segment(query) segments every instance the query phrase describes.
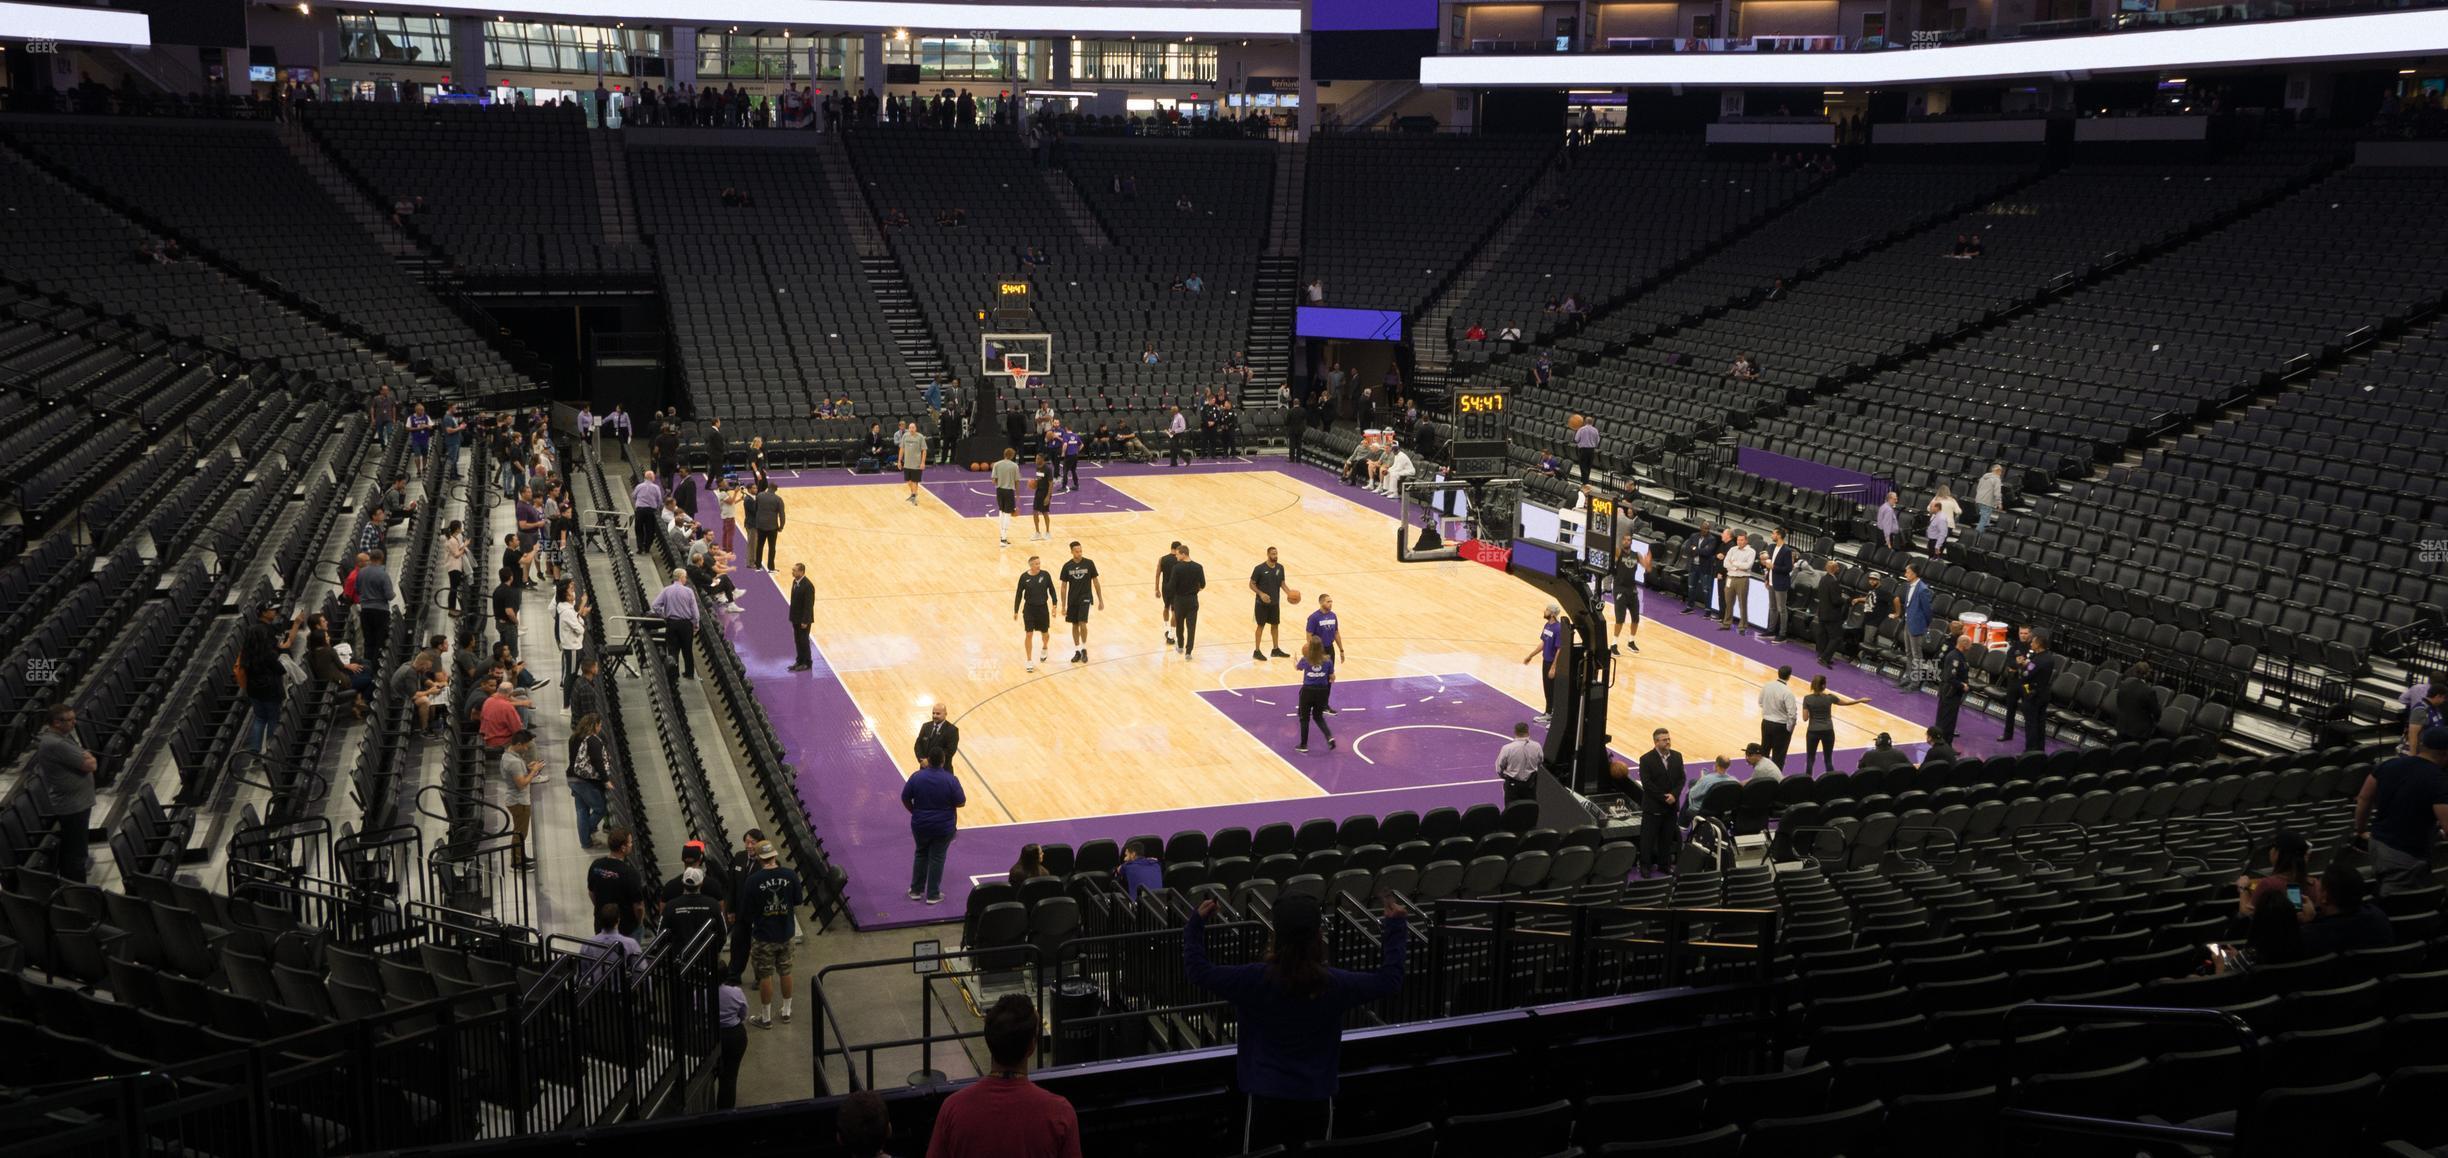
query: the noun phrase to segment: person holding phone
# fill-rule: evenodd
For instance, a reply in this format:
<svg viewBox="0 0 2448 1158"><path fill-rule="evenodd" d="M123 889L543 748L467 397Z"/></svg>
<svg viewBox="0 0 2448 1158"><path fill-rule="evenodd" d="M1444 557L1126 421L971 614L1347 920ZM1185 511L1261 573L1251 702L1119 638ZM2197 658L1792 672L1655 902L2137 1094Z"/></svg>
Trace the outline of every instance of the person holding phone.
<svg viewBox="0 0 2448 1158"><path fill-rule="evenodd" d="M2290 831L2280 831L2275 837L2268 851L2269 872L2257 878L2248 873L2237 877L2239 915L2250 917L2273 898L2282 898L2284 906L2308 921L2314 906L2306 900L2318 901L2318 883L2308 872L2309 841L2301 835Z"/></svg>
<svg viewBox="0 0 2448 1158"><path fill-rule="evenodd" d="M1382 900L1382 962L1374 971L1360 973L1330 967L1322 927L1322 904L1315 898L1292 894L1277 903L1269 949L1260 964L1213 966L1206 957L1204 932L1221 907L1212 897L1203 902L1185 926L1183 942L1187 980L1235 1005L1239 1026L1235 1084L1246 1099L1243 1148L1248 1150L1322 1140L1333 1134L1333 1099L1338 1089L1340 1040L1347 1011L1391 995L1402 987L1409 925L1399 901L1389 895Z"/></svg>

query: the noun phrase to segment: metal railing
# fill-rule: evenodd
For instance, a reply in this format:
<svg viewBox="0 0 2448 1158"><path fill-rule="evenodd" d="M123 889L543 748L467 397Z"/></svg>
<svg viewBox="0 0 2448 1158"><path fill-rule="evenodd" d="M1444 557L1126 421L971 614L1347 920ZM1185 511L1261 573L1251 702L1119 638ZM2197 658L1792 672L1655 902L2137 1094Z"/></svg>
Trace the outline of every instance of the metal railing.
<svg viewBox="0 0 2448 1158"><path fill-rule="evenodd" d="M1005 991L1025 993L1043 1013L1048 1009L1037 947L1026 943L991 950L990 956L957 949L832 965L817 971L812 987L817 1009L816 1033L812 1035L812 1078L815 1097L879 1088L874 1074L879 1051L916 1048L920 1058L919 1068L908 1075L908 1085L942 1078L934 1063L935 1046L982 1038L983 1030L936 1029L932 994L924 990L943 981L960 986L965 993L976 993L995 983ZM895 1039L853 1040L841 1021L839 1002L827 990L828 979L875 969L914 970L927 979L922 988L918 1036ZM843 1088L835 1089L827 1065L838 1058L847 1082Z"/></svg>
<svg viewBox="0 0 2448 1158"><path fill-rule="evenodd" d="M2018 1024L2032 1021L2197 1026L2226 1033L2242 1050L2238 1073L2261 1073L2257 1055L2259 1036L2241 1017L2220 1010L2028 1002L2010 1009L2006 1016L2007 1030L2000 1044L1997 1088L2008 1093L2008 1103L1994 1116L1989 1152L2006 1154L2008 1139L2065 1141L2068 1136L2232 1150L2252 1096L2250 1083L2238 1087L2239 1103L2233 1129L2221 1130L2045 1110L2019 1104L2031 1085L2021 1080L2015 1064Z"/></svg>
<svg viewBox="0 0 2448 1158"><path fill-rule="evenodd" d="M664 936L624 961L587 942L574 943L528 984L493 984L142 1072L31 1089L0 1107L0 1137L10 1158L131 1158L168 1152L243 1154L256 1158L299 1158L500 1138L646 1116L668 1103L711 1109L716 1043L715 996L720 936L709 928L683 946Z"/></svg>

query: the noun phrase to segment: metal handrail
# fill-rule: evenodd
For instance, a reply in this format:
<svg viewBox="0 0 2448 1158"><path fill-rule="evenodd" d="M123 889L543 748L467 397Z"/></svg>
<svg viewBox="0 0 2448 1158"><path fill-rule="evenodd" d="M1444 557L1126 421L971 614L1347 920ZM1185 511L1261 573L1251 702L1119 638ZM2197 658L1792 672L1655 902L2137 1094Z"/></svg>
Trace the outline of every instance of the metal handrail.
<svg viewBox="0 0 2448 1158"><path fill-rule="evenodd" d="M2242 821L2230 818L2201 816L2179 817L2170 816L2162 819L2158 834L2160 850L2169 857L2171 866L2180 861L2191 862L2200 871L2209 871L2213 867L2205 857L2177 853L2169 846L2168 838L2171 828L2181 827L2194 828L2217 828L2240 834L2244 842L2249 857L2252 838L2251 828Z"/></svg>
<svg viewBox="0 0 2448 1158"><path fill-rule="evenodd" d="M2240 1094L2235 1130L2223 1131L2184 1126L2038 1110L2015 1106L2014 1058L2018 1035L2013 1028L2017 1020L2044 1019L2055 1022L2136 1022L2150 1024L2195 1024L2223 1029L2232 1034L2241 1047L2244 1073L2260 1073L2258 1061L2259 1036L2246 1021L2234 1014L2212 1009L2028 1002L2009 1009L1998 1055L1997 1087L2006 1102L1992 1120L1991 1152L2002 1152L2012 1125L2029 1125L2053 1131L2136 1141L2160 1141L2233 1148L2249 1104L2249 1094Z"/></svg>
<svg viewBox="0 0 2448 1158"><path fill-rule="evenodd" d="M825 980L833 974L853 970L933 964L939 967L952 960L968 961L975 953L971 949L955 949L890 958L832 964L819 970L811 983L820 1018L816 1033L811 1035L812 1067L815 1097L830 1096L825 1073L825 1059L836 1051L842 1056L852 1092L874 1087L873 1072L876 1051L917 1046L921 1049L920 1075L933 1072L932 1048L937 1041L961 1041L984 1036L981 1030L936 1034L932 1024L932 1004L922 992L920 1037L890 1041L851 1043L825 990ZM1014 945L993 947L993 952L1010 952L1024 957L1024 963L1011 970L993 970L998 973L1028 970L1033 979L1030 985L1041 1013L1045 1011L1044 993L1046 977L1037 945L1025 942ZM865 1085L851 1055L858 1051L866 1056ZM826 1048L826 1028L842 1043L837 1050ZM944 976L940 969L930 976Z"/></svg>
<svg viewBox="0 0 2448 1158"><path fill-rule="evenodd" d="M428 795L439 794L447 800L461 800L498 814L501 824L499 829L480 832L474 841L509 835L513 827L511 815L506 808L486 800L472 793L463 792L443 784L433 784L422 787L414 802L419 813L431 819L442 821L446 826L455 825L458 819L445 812L437 812L427 808L426 799ZM446 840L442 848L454 843Z"/></svg>
<svg viewBox="0 0 2448 1158"><path fill-rule="evenodd" d="M278 758L260 751L247 751L235 754L230 766L231 775L241 784L277 793L282 790L281 786L272 782L269 777L259 781L248 777L240 769L245 766L264 765L288 772L296 781L307 781L317 789L309 792L300 803L311 804L327 798L330 790L330 779L310 766Z"/></svg>

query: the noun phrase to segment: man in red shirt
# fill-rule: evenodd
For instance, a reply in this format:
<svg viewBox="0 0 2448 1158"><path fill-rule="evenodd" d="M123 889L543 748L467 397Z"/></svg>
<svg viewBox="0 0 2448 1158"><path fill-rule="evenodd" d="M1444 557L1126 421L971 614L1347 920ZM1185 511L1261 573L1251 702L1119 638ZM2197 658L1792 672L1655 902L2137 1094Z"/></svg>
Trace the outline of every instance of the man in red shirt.
<svg viewBox="0 0 2448 1158"><path fill-rule="evenodd" d="M489 681L487 697L480 709L479 728L481 741L490 753L497 754L507 747L510 737L526 727L506 681Z"/></svg>
<svg viewBox="0 0 2448 1158"><path fill-rule="evenodd" d="M987 1012L982 1031L993 1063L988 1073L947 1098L938 1114L926 1158L1081 1158L1076 1112L1066 1099L1037 1087L1026 1077L1041 1033L1035 1005L1024 995L1007 995Z"/></svg>

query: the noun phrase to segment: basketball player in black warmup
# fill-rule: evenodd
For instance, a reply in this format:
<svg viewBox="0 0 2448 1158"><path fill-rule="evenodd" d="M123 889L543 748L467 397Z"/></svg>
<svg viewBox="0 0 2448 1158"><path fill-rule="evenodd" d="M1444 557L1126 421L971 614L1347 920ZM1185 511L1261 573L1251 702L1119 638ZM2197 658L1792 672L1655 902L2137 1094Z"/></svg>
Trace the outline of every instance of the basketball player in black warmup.
<svg viewBox="0 0 2448 1158"><path fill-rule="evenodd" d="M1056 475L1056 469L1050 462L1046 454L1041 451L1035 458L1036 472L1032 521L1032 541L1047 541L1051 539L1051 520L1050 509L1052 488Z"/></svg>
<svg viewBox="0 0 2448 1158"><path fill-rule="evenodd" d="M1015 592L1014 617L1024 621L1024 658L1027 672L1035 672L1037 663L1050 661L1050 630L1051 604L1055 594L1054 576L1043 571L1039 556L1031 555L1028 561L1028 568L1019 578ZM1031 650L1031 637L1036 638L1036 651Z"/></svg>
<svg viewBox="0 0 2448 1158"><path fill-rule="evenodd" d="M1176 629L1177 617L1173 607L1170 585L1172 571L1179 560L1178 554L1185 546L1179 541L1173 541L1166 552L1159 557L1156 573L1156 590L1165 624L1165 642L1168 647L1177 646Z"/></svg>
<svg viewBox="0 0 2448 1158"><path fill-rule="evenodd" d="M1254 613L1257 626L1253 644L1253 659L1263 662L1268 658L1268 653L1259 649L1271 631L1274 637L1273 657L1290 658L1280 648L1280 625L1281 601L1285 580L1285 571L1278 559L1278 549L1269 546L1265 561L1254 568L1248 584L1255 598Z"/></svg>
<svg viewBox="0 0 2448 1158"><path fill-rule="evenodd" d="M1188 546L1176 544L1176 560L1171 570L1168 589L1171 606L1176 617L1180 653L1187 658L1195 646L1195 633L1199 608L1199 595L1205 585L1203 566L1191 560Z"/></svg>
<svg viewBox="0 0 2448 1158"><path fill-rule="evenodd" d="M1087 628L1091 607L1102 609L1101 582L1095 562L1085 557L1080 543L1075 540L1068 543L1071 555L1060 571L1066 613L1075 647L1071 663L1088 663L1086 652Z"/></svg>
<svg viewBox="0 0 2448 1158"><path fill-rule="evenodd" d="M1637 550L1633 538L1627 533L1619 542L1614 563L1612 582L1615 602L1615 635L1636 654L1639 650L1636 639L1640 624L1642 608L1639 581L1640 573L1651 565L1650 555L1644 550ZM1616 644L1610 643L1609 655L1619 654Z"/></svg>

